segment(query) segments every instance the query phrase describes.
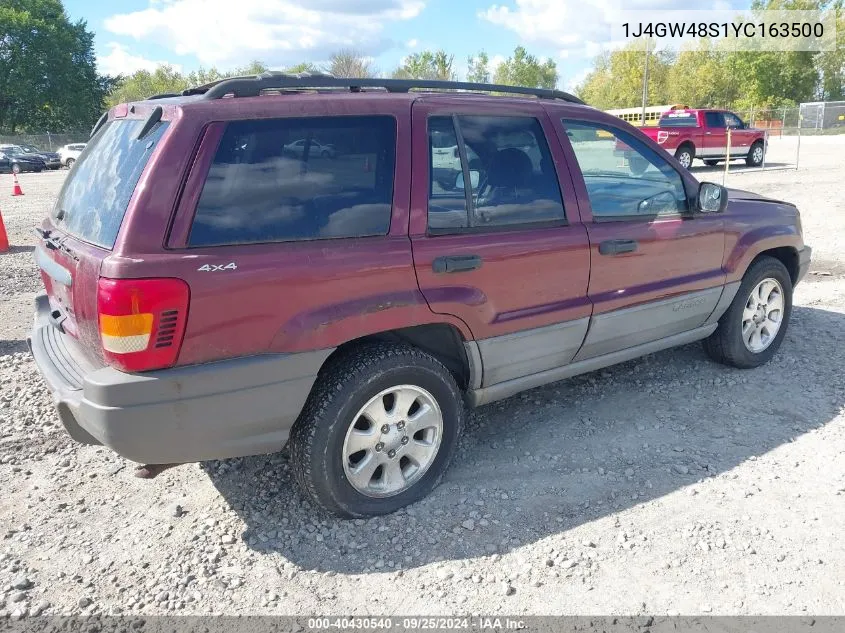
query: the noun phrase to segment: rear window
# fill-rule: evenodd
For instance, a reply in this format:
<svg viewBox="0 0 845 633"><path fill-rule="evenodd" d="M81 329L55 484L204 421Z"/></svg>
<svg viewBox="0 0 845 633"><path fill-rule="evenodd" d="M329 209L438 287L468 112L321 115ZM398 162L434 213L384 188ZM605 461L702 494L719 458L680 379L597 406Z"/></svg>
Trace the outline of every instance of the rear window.
<svg viewBox="0 0 845 633"><path fill-rule="evenodd" d="M229 124L222 138L202 191L189 239L189 247L373 236L386 234L389 228L393 191L396 131L395 118L387 116L341 116L238 121Z"/></svg>
<svg viewBox="0 0 845 633"><path fill-rule="evenodd" d="M144 122L139 120L116 120L107 122L87 147L87 151L76 161L61 190L52 214L53 221L64 230L83 240L108 249L113 248L120 226L137 183L157 143L162 137L169 124L161 121L142 138L138 140L137 135Z"/></svg>
<svg viewBox="0 0 845 633"><path fill-rule="evenodd" d="M663 115L659 123L659 127L697 127L697 118L694 113L678 112L672 112Z"/></svg>

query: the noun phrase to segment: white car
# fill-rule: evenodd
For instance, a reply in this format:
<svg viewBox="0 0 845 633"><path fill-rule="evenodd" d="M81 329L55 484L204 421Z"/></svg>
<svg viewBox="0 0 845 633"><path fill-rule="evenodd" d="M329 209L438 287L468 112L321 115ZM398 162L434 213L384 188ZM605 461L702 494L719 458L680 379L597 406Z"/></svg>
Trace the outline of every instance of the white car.
<svg viewBox="0 0 845 633"><path fill-rule="evenodd" d="M74 144L69 144L61 147L58 151L60 158L61 165L70 168L78 158L81 152L86 147L86 143L76 143Z"/></svg>
<svg viewBox="0 0 845 633"><path fill-rule="evenodd" d="M452 146L440 147L435 146L431 148L432 158L432 166L435 168L450 169L461 171L461 166L459 153L457 144Z"/></svg>
<svg viewBox="0 0 845 633"><path fill-rule="evenodd" d="M313 139L310 142L308 153L310 157L318 156L324 158L334 158L337 154L334 146L330 144L322 144ZM299 157L303 157L305 152L306 140L302 139L283 145L284 152Z"/></svg>

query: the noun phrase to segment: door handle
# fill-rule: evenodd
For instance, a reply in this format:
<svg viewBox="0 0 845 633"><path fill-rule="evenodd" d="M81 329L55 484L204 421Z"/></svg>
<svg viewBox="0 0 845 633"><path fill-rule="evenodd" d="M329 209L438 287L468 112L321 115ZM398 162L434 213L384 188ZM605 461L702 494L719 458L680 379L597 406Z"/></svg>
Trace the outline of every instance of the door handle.
<svg viewBox="0 0 845 633"><path fill-rule="evenodd" d="M432 270L436 273L448 273L469 271L477 269L481 267L483 259L479 255L458 255L456 256L442 256L434 259L432 266Z"/></svg>
<svg viewBox="0 0 845 633"><path fill-rule="evenodd" d="M637 241L624 239L622 240L610 240L604 241L599 244L599 253L603 255L614 255L632 252L636 251L638 247Z"/></svg>

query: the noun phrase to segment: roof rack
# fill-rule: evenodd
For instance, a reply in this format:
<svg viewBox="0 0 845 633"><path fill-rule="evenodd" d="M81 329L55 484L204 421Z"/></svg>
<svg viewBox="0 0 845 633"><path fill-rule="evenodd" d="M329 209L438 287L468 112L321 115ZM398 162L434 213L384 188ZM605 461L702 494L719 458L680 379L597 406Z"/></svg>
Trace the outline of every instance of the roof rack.
<svg viewBox="0 0 845 633"><path fill-rule="evenodd" d="M294 74L272 71L250 76L246 76L223 79L182 91L182 96L201 95L206 99L213 100L229 95L236 97L259 96L263 91L274 90L324 89L347 89L352 92L360 92L362 88L382 89L392 93L406 93L412 90L422 89L452 91L491 92L532 96L544 99L556 99L578 104L585 104L582 100L569 93L558 90L494 84L434 80L363 78L338 78L330 74L316 73L304 73Z"/></svg>

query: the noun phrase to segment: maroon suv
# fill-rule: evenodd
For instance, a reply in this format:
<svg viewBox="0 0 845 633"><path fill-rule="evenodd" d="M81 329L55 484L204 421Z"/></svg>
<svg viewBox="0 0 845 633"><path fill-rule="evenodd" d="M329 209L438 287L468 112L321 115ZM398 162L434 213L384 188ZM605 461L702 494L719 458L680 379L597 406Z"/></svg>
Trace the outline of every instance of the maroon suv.
<svg viewBox="0 0 845 633"><path fill-rule="evenodd" d="M674 159L633 127L562 92L486 85L270 74L230 80L114 108L100 121L43 225L36 255L47 293L38 297L30 346L70 436L81 442L106 445L129 459L148 464L180 463L279 451L289 442L292 465L304 492L321 506L344 517L389 513L429 493L443 475L456 447L467 403L475 407L537 386L699 339L714 359L736 367L757 367L774 355L787 329L794 288L810 264L795 206L697 180ZM616 155L620 141L631 150L628 158ZM468 90L518 93L500 97Z"/></svg>

